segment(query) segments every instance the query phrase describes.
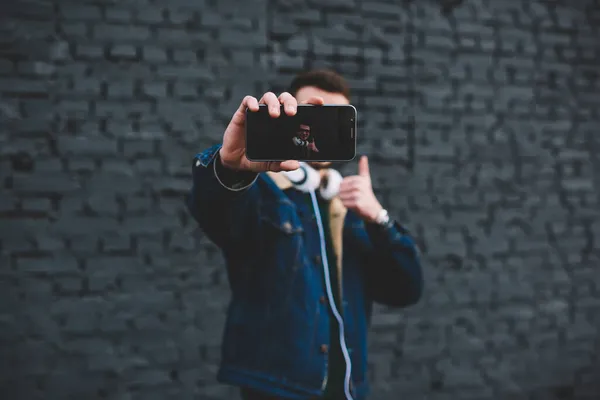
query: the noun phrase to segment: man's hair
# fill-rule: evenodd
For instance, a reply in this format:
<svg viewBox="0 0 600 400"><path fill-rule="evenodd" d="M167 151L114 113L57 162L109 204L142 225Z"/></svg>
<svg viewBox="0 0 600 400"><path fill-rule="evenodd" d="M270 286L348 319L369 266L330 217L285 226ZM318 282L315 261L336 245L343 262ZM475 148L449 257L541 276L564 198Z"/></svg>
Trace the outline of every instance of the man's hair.
<svg viewBox="0 0 600 400"><path fill-rule="evenodd" d="M330 93L336 93L344 95L348 99L350 99L350 87L342 76L332 70L324 69L317 69L303 72L297 75L290 84L289 93L295 96L300 89L304 87L312 86Z"/></svg>

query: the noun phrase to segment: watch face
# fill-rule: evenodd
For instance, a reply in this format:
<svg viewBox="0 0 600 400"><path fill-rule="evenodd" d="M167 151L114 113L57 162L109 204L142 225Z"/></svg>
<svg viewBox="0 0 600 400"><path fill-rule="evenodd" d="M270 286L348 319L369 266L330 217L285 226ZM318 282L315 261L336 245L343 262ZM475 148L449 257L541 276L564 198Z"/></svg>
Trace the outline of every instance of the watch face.
<svg viewBox="0 0 600 400"><path fill-rule="evenodd" d="M380 224L386 224L389 220L389 218L387 210L383 209L379 212L379 214L376 221Z"/></svg>

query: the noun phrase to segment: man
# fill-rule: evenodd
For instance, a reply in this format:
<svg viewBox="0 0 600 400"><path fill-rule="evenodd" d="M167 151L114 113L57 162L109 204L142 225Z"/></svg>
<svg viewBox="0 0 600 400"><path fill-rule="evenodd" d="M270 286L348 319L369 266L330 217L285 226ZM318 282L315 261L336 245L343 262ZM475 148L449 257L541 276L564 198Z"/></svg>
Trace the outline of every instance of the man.
<svg viewBox="0 0 600 400"><path fill-rule="evenodd" d="M301 147L301 154L304 155L300 158L309 159L313 152L318 153L319 151L315 143L314 137L311 136L311 127L305 124L300 124L299 130L292 140L295 146Z"/></svg>
<svg viewBox="0 0 600 400"><path fill-rule="evenodd" d="M367 157L360 158L357 175L344 178L337 190L325 190L321 185L335 180L336 173L328 162L313 162L305 166L294 160L280 162L250 162L245 156L245 110L257 111L261 102L268 106L271 117L278 118L281 104L288 115L295 115L298 102L315 105L330 104L349 104L350 92L343 78L333 72L320 70L301 74L295 78L289 91L280 95L265 93L260 100L250 96L245 97L225 131L222 143L198 153L193 162L193 185L188 201L189 210L207 236L221 248L225 259L232 292L223 338L221 366L218 373L218 381L241 387L242 398L248 400L291 399L365 399L367 392L367 333L373 301L401 308L418 302L422 292L422 273L417 249L413 240L404 227L390 218L373 193ZM316 177L317 186L307 188L307 178Z"/></svg>

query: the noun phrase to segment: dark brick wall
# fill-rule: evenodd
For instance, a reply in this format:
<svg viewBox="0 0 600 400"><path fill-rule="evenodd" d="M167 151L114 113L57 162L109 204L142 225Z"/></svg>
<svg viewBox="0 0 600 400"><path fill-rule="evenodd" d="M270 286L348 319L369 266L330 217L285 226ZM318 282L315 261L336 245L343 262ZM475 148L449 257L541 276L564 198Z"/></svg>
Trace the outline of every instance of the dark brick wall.
<svg viewBox="0 0 600 400"><path fill-rule="evenodd" d="M600 6L598 1L468 0L463 1L339 0L136 0L56 1L2 2L0 32L0 398L10 400L118 399L233 399L236 392L214 382L228 291L221 255L196 229L181 200L190 183L190 160L194 153L218 140L229 117L244 95L282 89L297 69L313 66L335 66L352 81L362 124L360 150L370 155L378 196L397 216L414 229L423 247L427 282L426 294L419 305L402 312L377 308L369 346L373 399L537 399L597 399L600 395L600 209L600 127L599 42Z"/></svg>

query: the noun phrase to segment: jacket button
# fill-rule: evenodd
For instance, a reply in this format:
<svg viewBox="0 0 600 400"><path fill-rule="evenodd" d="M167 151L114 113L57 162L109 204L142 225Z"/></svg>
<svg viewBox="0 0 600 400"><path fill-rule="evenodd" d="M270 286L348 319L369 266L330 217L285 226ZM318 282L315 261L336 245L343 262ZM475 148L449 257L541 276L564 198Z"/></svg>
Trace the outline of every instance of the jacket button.
<svg viewBox="0 0 600 400"><path fill-rule="evenodd" d="M326 344L322 344L320 347L320 351L325 354L328 350L328 346Z"/></svg>
<svg viewBox="0 0 600 400"><path fill-rule="evenodd" d="M325 296L320 296L320 297L319 301L323 304L327 303L326 302L326 300Z"/></svg>
<svg viewBox="0 0 600 400"><path fill-rule="evenodd" d="M314 262L317 264L321 264L322 260L321 256L320 255L316 255L314 258Z"/></svg>
<svg viewBox="0 0 600 400"><path fill-rule="evenodd" d="M282 228L286 233L290 233L292 231L292 227L290 222L285 222L282 224Z"/></svg>

